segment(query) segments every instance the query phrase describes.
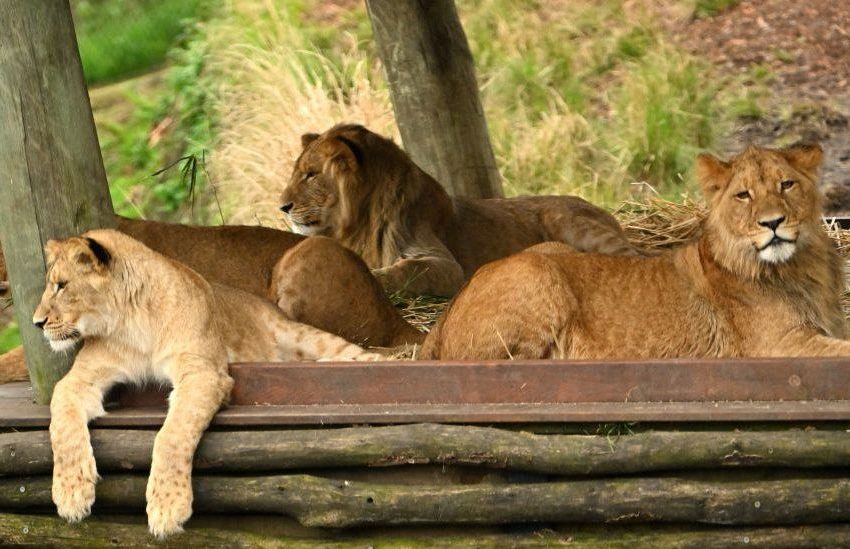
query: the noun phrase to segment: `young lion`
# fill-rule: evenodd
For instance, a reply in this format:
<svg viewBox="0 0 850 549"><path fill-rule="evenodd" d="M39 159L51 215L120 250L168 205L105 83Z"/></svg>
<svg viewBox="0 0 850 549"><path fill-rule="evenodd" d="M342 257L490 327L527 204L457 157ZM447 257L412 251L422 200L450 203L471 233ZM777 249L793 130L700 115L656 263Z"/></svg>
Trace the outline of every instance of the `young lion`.
<svg viewBox="0 0 850 549"><path fill-rule="evenodd" d="M68 374L57 384L52 398L50 433L54 458L53 499L60 515L73 523L87 516L94 501L97 472L86 423L104 414L102 396L113 384L151 380L173 384L167 417L155 441L146 498L150 532L160 537L179 531L192 512L191 466L194 451L204 430L229 394L232 384L227 368L228 361L272 361L302 359L381 360L381 355L371 354L341 338L289 320L271 303L239 290L211 284L189 268L158 253L116 230L98 230L61 241L48 241L46 248L48 267L46 287L33 319L55 351L67 351L81 340L85 342Z"/></svg>
<svg viewBox="0 0 850 549"><path fill-rule="evenodd" d="M614 257L577 253L566 246L549 243L481 268L461 293L424 343L422 358L462 359L519 358L614 358L784 356L850 356L850 342L845 341L845 323L839 299L844 287L842 260L822 226L816 175L823 154L819 146L799 146L778 150L751 147L727 163L705 154L697 158L698 177L711 208L701 236L695 241L658 257Z"/></svg>
<svg viewBox="0 0 850 549"><path fill-rule="evenodd" d="M305 134L302 138L304 149L297 161L289 184L282 194L282 208L295 232L333 237L362 256L388 291L451 296L482 265L544 241L563 241L582 251L630 254L636 253L613 216L580 198L567 196L525 197L506 199L486 199L450 198L437 181L423 171L394 143L358 125L337 125L321 135Z"/></svg>

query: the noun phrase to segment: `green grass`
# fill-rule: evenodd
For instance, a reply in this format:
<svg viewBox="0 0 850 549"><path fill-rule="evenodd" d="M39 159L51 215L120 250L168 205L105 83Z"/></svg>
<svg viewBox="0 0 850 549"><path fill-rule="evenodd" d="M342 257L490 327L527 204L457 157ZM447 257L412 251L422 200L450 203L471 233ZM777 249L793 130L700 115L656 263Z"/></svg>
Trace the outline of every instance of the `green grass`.
<svg viewBox="0 0 850 549"><path fill-rule="evenodd" d="M206 43L200 25L193 25L185 30L184 40L169 52L169 66L161 73L135 81L94 92L93 99L100 143L114 207L117 213L126 216L201 223L212 222L214 196L209 192L203 163L197 162L194 170L182 171L183 167L192 164L191 158L204 158L213 140L216 115L208 105L212 84L205 72ZM116 95L101 101L102 94ZM106 105L97 109L99 103Z"/></svg>
<svg viewBox="0 0 850 549"><path fill-rule="evenodd" d="M696 152L712 148L733 117L757 113L759 100L717 76L710 65L678 48L668 37L655 3L614 0L457 0L457 7L473 54L483 105L506 194L575 194L613 208L647 187L633 183L644 183L671 199L694 188L692 168ZM281 184L280 161L257 149L280 150L289 162L299 153L289 134L321 130L331 123L346 120L364 122L380 132L389 133L382 113L391 111L384 76L380 70L366 12L360 4L327 20L321 0L269 0L261 5L250 0L231 0L232 9L216 22L220 38L211 52L222 75L239 74L228 83L227 99L218 103L224 112L222 139L213 156L226 158L228 180L245 176L252 184L247 192L232 185L226 192L229 204L253 205L263 201L272 202ZM721 9L720 2L677 0L674 5L681 17ZM246 215L244 219L273 217L271 207L261 215ZM286 82L286 92L274 90L279 82ZM289 66L298 76L286 75ZM324 102L316 93L324 91Z"/></svg>
<svg viewBox="0 0 850 549"><path fill-rule="evenodd" d="M12 321L0 330L0 353L4 353L12 349L21 345L20 333L16 321Z"/></svg>
<svg viewBox="0 0 850 549"><path fill-rule="evenodd" d="M188 21L198 17L202 6L201 0L77 0L73 3L76 31L86 80L89 84L113 81L147 70L163 63L169 51L178 40Z"/></svg>
<svg viewBox="0 0 850 549"><path fill-rule="evenodd" d="M696 0L694 8L694 17L709 17L714 16L735 6L741 1L739 0Z"/></svg>
<svg viewBox="0 0 850 549"><path fill-rule="evenodd" d="M678 194L690 180L694 153L713 144L716 132L718 89L711 76L709 67L668 43L654 13L625 7L622 2L612 0L567 2L534 2L529 4L507 0L458 1L480 79L484 84L482 95L507 193L575 193L613 207L630 193L633 181L645 181L664 194Z"/></svg>
<svg viewBox="0 0 850 549"><path fill-rule="evenodd" d="M708 67L693 59L683 57L669 46L659 45L652 53L631 65L614 96L614 115L609 121L606 136L610 148L629 160L628 171L634 179L648 182L662 191L679 191L682 183L689 180L693 160L697 153L713 145L715 136L714 121L718 116L714 109L719 90L704 78Z"/></svg>

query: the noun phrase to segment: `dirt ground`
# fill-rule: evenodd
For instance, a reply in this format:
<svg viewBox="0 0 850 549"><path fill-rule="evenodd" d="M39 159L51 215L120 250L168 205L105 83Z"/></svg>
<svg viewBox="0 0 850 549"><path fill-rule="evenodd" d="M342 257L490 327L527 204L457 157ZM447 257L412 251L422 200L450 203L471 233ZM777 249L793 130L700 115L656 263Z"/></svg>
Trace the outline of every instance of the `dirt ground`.
<svg viewBox="0 0 850 549"><path fill-rule="evenodd" d="M827 197L827 211L850 214L850 2L843 0L752 0L741 2L733 8L716 16L689 21L673 31L677 40L692 52L711 61L722 75L739 75L743 86L759 87L766 110L758 116L743 118L723 146L727 152L735 152L750 143L781 146L801 140L821 142L826 152L822 181Z"/></svg>

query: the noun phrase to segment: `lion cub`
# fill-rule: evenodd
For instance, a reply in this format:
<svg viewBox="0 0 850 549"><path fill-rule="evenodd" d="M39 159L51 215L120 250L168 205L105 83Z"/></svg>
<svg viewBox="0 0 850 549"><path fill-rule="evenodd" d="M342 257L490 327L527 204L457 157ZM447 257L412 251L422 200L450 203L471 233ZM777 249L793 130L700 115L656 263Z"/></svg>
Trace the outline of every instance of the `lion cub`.
<svg viewBox="0 0 850 549"><path fill-rule="evenodd" d="M706 154L698 158L697 174L711 209L699 238L668 253L654 257L618 257L579 253L564 244L547 243L479 269L426 339L421 357L448 359L539 358L621 358L783 356L850 356L840 296L844 290L843 263L822 225L816 175L823 154L819 146L798 146L780 150L752 147L726 163Z"/></svg>
<svg viewBox="0 0 850 549"><path fill-rule="evenodd" d="M155 441L146 496L149 530L159 538L179 531L192 512L191 468L194 451L206 427L229 394L233 383L228 373L228 361L274 361L307 359L376 360L383 359L341 338L289 320L274 305L245 292L209 283L189 268L163 256L130 237L113 230L95 230L62 241L48 241L46 287L33 319L55 351L70 351L79 340L85 342L68 374L56 385L51 404L50 434L54 458L52 495L60 516L75 523L88 515L95 498L95 484L98 477L87 426L89 421L104 414L102 395L115 383L166 382L173 384L166 420Z"/></svg>

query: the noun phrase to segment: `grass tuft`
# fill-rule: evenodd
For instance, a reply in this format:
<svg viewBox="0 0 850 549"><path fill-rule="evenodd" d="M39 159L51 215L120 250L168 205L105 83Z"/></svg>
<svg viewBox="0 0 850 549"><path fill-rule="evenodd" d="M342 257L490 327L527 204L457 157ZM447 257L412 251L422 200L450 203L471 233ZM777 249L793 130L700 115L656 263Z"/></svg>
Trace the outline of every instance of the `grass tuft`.
<svg viewBox="0 0 850 549"><path fill-rule="evenodd" d="M717 15L734 7L741 1L739 0L696 0L694 7L694 17L711 17Z"/></svg>

